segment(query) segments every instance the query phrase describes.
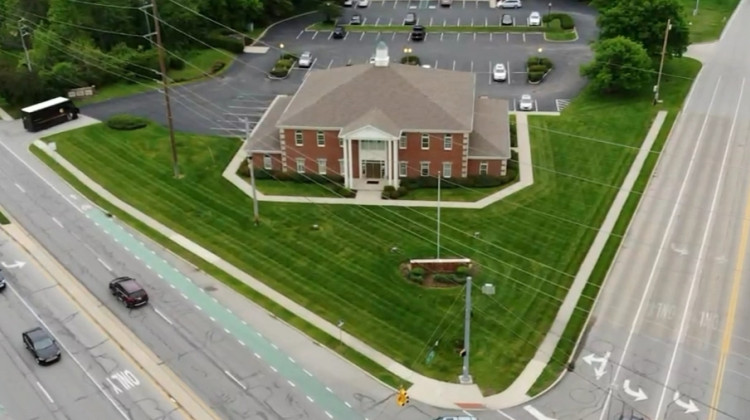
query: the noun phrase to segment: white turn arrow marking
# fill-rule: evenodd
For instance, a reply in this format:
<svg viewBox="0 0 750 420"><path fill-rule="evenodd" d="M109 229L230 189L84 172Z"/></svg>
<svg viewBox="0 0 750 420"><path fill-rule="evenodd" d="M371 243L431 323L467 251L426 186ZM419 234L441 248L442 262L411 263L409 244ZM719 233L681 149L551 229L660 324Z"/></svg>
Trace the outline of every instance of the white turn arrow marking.
<svg viewBox="0 0 750 420"><path fill-rule="evenodd" d="M599 364L595 367L594 371L597 381L606 373L606 365L612 353L608 352L602 357L599 357L592 353L582 358L588 365L593 366L594 362Z"/></svg>
<svg viewBox="0 0 750 420"><path fill-rule="evenodd" d="M679 399L680 398L680 394L677 390L674 395L674 403L685 410L685 414L689 414L694 413L700 411L695 404L692 399L688 399L688 402L686 403Z"/></svg>
<svg viewBox="0 0 750 420"><path fill-rule="evenodd" d="M7 264L4 262L1 263L3 267L8 268L21 268L27 263L20 261L15 261L15 263L11 264Z"/></svg>
<svg viewBox="0 0 750 420"><path fill-rule="evenodd" d="M630 387L630 380L626 379L623 384L624 390L630 396L635 398L635 401L640 401L645 400L648 398L644 391L643 392L642 388L638 387L638 391L633 391Z"/></svg>
<svg viewBox="0 0 750 420"><path fill-rule="evenodd" d="M555 419L547 416L542 413L531 405L527 405L525 406L524 407L524 411L525 410L536 419L539 420L557 420Z"/></svg>

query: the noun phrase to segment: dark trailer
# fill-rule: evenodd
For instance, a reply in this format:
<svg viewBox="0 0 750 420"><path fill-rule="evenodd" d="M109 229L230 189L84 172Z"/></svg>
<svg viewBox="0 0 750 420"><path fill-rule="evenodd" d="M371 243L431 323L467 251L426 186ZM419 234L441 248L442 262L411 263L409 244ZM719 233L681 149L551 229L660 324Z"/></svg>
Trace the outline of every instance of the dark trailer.
<svg viewBox="0 0 750 420"><path fill-rule="evenodd" d="M73 103L70 99L62 97L58 97L44 102L29 106L21 110L24 128L29 131L33 132L51 127L58 124L78 118L79 109Z"/></svg>

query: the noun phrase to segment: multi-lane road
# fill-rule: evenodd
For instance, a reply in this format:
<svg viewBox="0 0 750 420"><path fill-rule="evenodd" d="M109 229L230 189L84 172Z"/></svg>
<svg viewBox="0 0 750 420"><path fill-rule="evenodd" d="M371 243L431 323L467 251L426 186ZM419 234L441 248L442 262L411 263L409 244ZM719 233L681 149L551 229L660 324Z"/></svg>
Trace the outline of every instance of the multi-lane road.
<svg viewBox="0 0 750 420"><path fill-rule="evenodd" d="M747 419L750 406L747 390L750 385L750 307L747 303L750 277L747 242L750 234L750 149L748 143L750 132L750 57L737 53L750 35L750 4L743 2L705 64L681 113L604 287L593 317L593 326L572 374L568 374L561 384L533 404L545 415L556 419L630 419L632 415L648 419L669 420L695 419L708 420Z"/></svg>
<svg viewBox="0 0 750 420"><path fill-rule="evenodd" d="M0 256L8 286L0 295L0 371L2 375L0 382L0 418L25 419L93 418L114 419L144 418L177 420L185 418L165 394L149 381L149 377L140 370L82 310L73 303L56 281L34 263L32 258L0 231ZM22 332L40 325L52 333L62 348L61 361L48 366L39 366L20 340Z"/></svg>

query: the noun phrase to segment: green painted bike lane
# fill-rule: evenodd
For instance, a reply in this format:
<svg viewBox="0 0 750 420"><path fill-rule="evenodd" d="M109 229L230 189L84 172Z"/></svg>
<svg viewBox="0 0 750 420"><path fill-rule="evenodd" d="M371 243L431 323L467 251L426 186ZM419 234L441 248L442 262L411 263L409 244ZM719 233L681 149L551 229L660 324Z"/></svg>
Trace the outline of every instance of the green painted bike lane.
<svg viewBox="0 0 750 420"><path fill-rule="evenodd" d="M164 280L207 315L211 317L242 344L250 349L256 358L261 359L286 380L290 386L297 388L323 410L330 419L367 420L362 415L354 411L352 407L336 396L331 390L255 330L195 284L175 267L171 265L109 217L97 209L91 209L85 213L95 224L155 273L159 278Z"/></svg>

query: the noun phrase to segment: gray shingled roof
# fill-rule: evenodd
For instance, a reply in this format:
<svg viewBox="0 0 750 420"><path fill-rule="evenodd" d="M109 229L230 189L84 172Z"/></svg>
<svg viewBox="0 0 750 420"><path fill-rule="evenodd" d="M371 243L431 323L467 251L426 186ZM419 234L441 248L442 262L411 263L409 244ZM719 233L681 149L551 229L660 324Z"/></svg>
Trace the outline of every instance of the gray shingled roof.
<svg viewBox="0 0 750 420"><path fill-rule="evenodd" d="M380 109L373 109L363 114L358 118L352 121L341 129L340 136L343 136L368 125L379 129L391 135L395 138L400 136L401 128Z"/></svg>
<svg viewBox="0 0 750 420"><path fill-rule="evenodd" d="M510 141L509 118L509 104L507 100L493 99L485 97L476 98L475 106L474 125L474 130L469 137L469 157L493 157L507 159L511 158Z"/></svg>
<svg viewBox="0 0 750 420"><path fill-rule="evenodd" d="M280 117L293 97L285 95L279 95L273 101L262 118L252 131L249 141L245 148L246 152L257 151L262 151L266 152L273 151L281 152L281 146L279 136L279 130L277 126Z"/></svg>
<svg viewBox="0 0 750 420"><path fill-rule="evenodd" d="M376 67L369 64L310 71L278 123L279 127L298 128L326 128L331 129L349 127L357 120L363 121L364 114L376 110L382 113L392 127L381 127L367 123L389 133L396 126L398 130L413 131L467 132L472 130L475 95L475 74L392 63L387 67Z"/></svg>

